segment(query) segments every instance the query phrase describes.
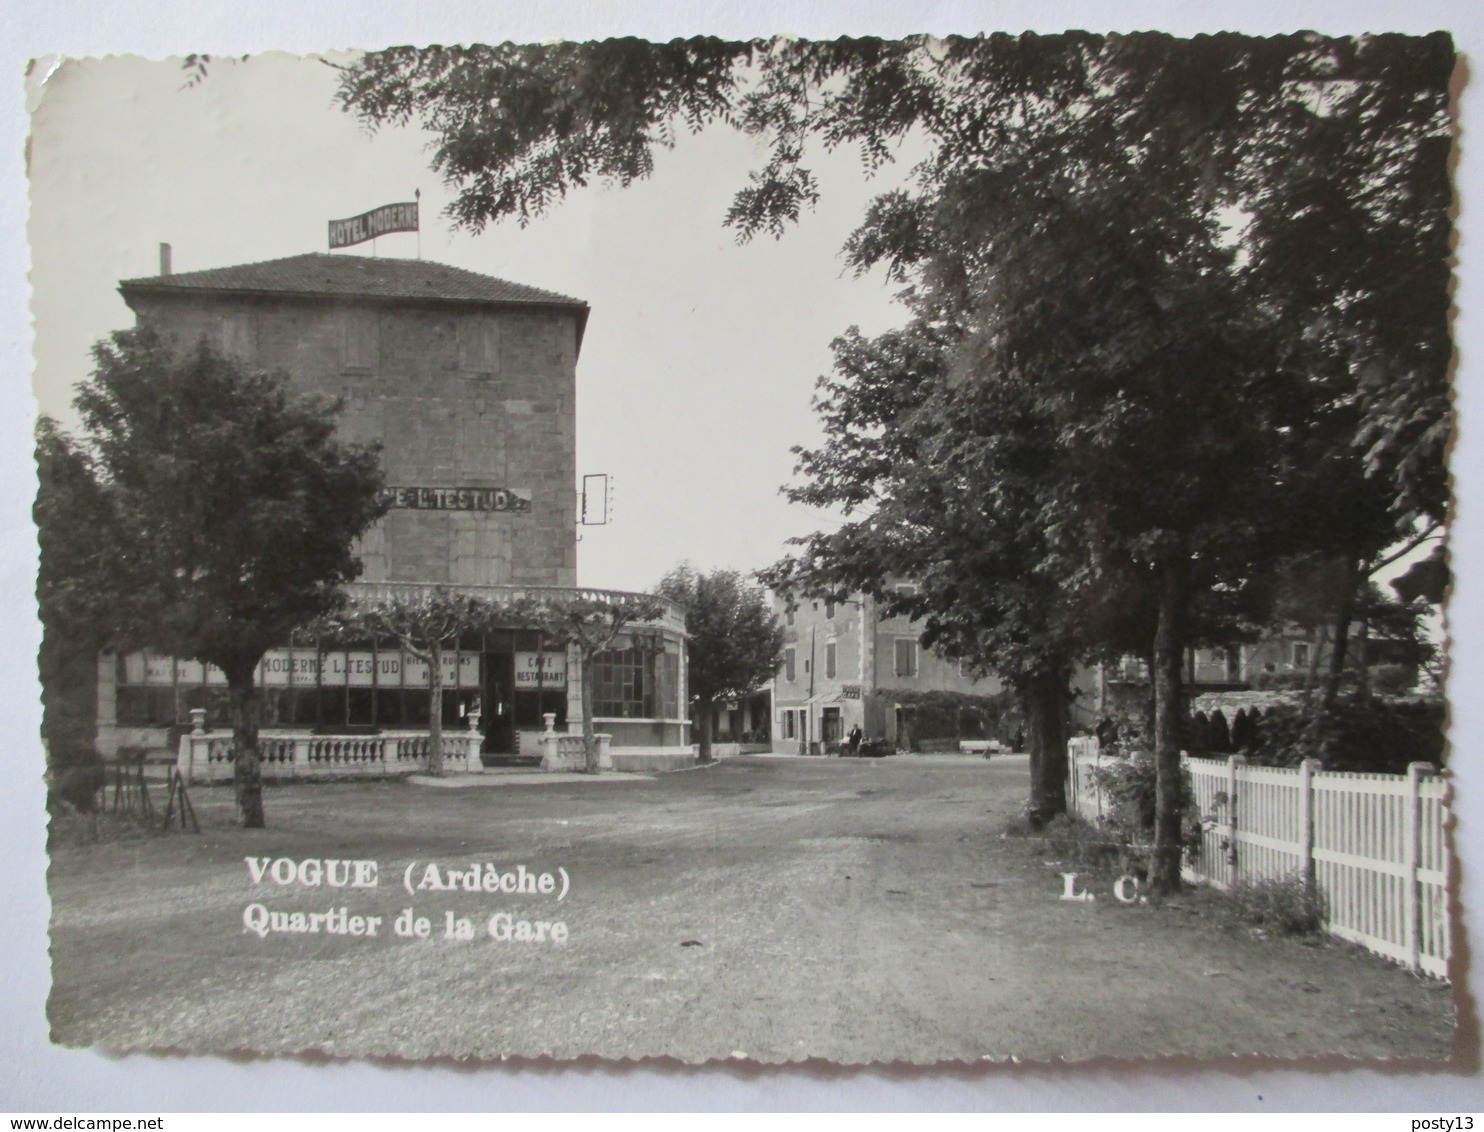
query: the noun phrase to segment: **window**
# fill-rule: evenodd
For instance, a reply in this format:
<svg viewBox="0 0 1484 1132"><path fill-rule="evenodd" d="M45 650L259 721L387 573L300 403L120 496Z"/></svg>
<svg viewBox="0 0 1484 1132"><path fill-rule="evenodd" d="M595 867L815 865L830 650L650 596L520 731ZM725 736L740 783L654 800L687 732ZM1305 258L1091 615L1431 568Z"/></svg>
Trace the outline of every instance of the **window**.
<svg viewBox="0 0 1484 1132"><path fill-rule="evenodd" d="M788 626L794 626L795 622L795 608L791 606L787 608L786 615L786 621Z"/></svg>
<svg viewBox="0 0 1484 1132"><path fill-rule="evenodd" d="M379 360L379 319L376 311L347 311L342 315L341 330L341 363L344 370L371 370L377 367Z"/></svg>
<svg viewBox="0 0 1484 1132"><path fill-rule="evenodd" d="M653 656L648 650L630 649L603 652L594 659L593 713L596 718L654 718L656 709L654 682L649 671Z"/></svg>
<svg viewBox="0 0 1484 1132"><path fill-rule="evenodd" d="M499 349L499 324L487 316L476 316L461 319L458 324L459 370L472 373L489 373L498 369Z"/></svg>
<svg viewBox="0 0 1484 1132"><path fill-rule="evenodd" d="M836 661L837 655L835 642L828 642L825 648L825 676L833 679L836 675Z"/></svg>
<svg viewBox="0 0 1484 1132"><path fill-rule="evenodd" d="M1293 658L1292 662L1294 667L1304 667L1308 665L1309 661L1309 644L1306 642L1294 642L1292 650L1292 654Z"/></svg>
<svg viewBox="0 0 1484 1132"><path fill-rule="evenodd" d="M910 638L898 638L895 642L895 675L910 677L917 675L917 641Z"/></svg>
<svg viewBox="0 0 1484 1132"><path fill-rule="evenodd" d="M253 344L252 327L249 314L228 314L221 317L217 327L216 346L220 353L241 361L251 361L253 354Z"/></svg>
<svg viewBox="0 0 1484 1132"><path fill-rule="evenodd" d="M826 619L833 619L835 614L835 602L832 600L826 600L825 607Z"/></svg>
<svg viewBox="0 0 1484 1132"><path fill-rule="evenodd" d="M791 648L786 648L784 654L784 667L785 679L789 682L794 682L796 679L796 656L795 649Z"/></svg>

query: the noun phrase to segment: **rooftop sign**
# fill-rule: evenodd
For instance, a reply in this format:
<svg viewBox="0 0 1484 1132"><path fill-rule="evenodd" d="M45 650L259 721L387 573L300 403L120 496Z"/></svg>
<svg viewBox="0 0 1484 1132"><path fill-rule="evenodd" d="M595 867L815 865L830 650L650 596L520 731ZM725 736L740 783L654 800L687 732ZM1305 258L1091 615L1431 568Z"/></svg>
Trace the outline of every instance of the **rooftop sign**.
<svg viewBox="0 0 1484 1132"><path fill-rule="evenodd" d="M419 230L418 201L385 205L355 217L330 221L328 225L328 245L330 249L352 246L391 232L414 232Z"/></svg>

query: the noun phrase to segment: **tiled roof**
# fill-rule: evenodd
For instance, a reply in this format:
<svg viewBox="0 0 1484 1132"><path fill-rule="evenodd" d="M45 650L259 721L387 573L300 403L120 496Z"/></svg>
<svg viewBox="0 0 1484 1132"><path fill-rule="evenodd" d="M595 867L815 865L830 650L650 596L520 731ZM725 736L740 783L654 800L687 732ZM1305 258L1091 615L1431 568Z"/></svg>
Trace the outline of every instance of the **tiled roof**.
<svg viewBox="0 0 1484 1132"><path fill-rule="evenodd" d="M132 292L226 292L448 302L479 304L525 304L588 309L585 301L430 261L312 253L275 260L192 272L126 280L119 285L126 297Z"/></svg>

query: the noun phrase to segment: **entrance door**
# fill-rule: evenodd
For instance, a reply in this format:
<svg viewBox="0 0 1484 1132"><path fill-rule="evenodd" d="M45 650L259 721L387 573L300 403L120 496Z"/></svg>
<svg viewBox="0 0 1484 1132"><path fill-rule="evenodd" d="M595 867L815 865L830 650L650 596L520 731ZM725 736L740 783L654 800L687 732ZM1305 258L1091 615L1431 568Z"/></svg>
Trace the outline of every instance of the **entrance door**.
<svg viewBox="0 0 1484 1132"><path fill-rule="evenodd" d="M512 651L500 652L486 652L483 656L483 678L481 730L484 734L482 752L487 754L510 755L515 754L515 741L513 699L514 673Z"/></svg>
<svg viewBox="0 0 1484 1132"><path fill-rule="evenodd" d="M821 739L824 744L838 743L843 735L841 711L839 707L827 707L822 710L821 729Z"/></svg>

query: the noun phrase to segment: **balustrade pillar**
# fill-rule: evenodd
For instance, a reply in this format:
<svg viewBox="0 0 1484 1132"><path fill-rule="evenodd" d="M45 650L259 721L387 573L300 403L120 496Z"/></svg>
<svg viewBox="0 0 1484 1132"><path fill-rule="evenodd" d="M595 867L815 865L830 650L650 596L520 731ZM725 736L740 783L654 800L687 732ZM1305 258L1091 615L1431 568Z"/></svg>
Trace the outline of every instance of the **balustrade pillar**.
<svg viewBox="0 0 1484 1132"><path fill-rule="evenodd" d="M311 746L315 737L308 735L295 735L292 740L288 772L289 777L298 777L301 773L308 774L312 768L311 757Z"/></svg>
<svg viewBox="0 0 1484 1132"><path fill-rule="evenodd" d="M193 733L180 736L177 753L177 769L186 784L190 785L192 781L192 767L194 759L194 746L197 738Z"/></svg>
<svg viewBox="0 0 1484 1132"><path fill-rule="evenodd" d="M598 756L598 765L600 770L612 770L614 765L610 751L611 734L600 733L594 735Z"/></svg>

